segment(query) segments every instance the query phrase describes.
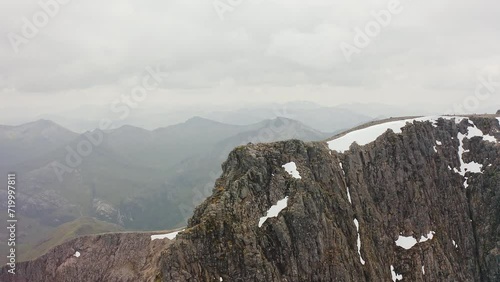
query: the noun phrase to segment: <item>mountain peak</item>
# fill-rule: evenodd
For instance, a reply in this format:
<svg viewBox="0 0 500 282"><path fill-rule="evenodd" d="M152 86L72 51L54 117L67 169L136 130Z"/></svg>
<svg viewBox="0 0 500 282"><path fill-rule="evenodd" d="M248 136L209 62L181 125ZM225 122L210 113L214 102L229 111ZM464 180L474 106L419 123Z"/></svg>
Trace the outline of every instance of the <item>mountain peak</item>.
<svg viewBox="0 0 500 282"><path fill-rule="evenodd" d="M34 129L38 129L57 128L62 129L66 131L70 131L62 126L50 120L46 119L40 119L33 122L26 123L18 126L17 127Z"/></svg>
<svg viewBox="0 0 500 282"><path fill-rule="evenodd" d="M109 131L114 133L119 132L149 132L149 130L139 127L127 124L115 129Z"/></svg>
<svg viewBox="0 0 500 282"><path fill-rule="evenodd" d="M220 124L219 122L205 118L199 116L195 116L187 120L184 124L208 124L206 123L213 124Z"/></svg>

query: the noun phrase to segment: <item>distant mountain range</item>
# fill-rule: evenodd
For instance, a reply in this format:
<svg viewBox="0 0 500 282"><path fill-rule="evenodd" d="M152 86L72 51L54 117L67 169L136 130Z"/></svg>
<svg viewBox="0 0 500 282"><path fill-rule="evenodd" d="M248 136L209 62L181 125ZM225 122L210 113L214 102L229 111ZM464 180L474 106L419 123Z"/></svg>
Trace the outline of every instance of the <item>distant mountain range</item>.
<svg viewBox="0 0 500 282"><path fill-rule="evenodd" d="M68 232L56 231L63 223L77 229L82 219L89 217L111 224L96 229L101 231L107 226L118 226L126 230L153 230L174 228L185 224L196 205L210 195L216 178L221 174L221 164L234 147L251 143L264 143L290 139L313 140L323 140L332 135L311 128L298 121L286 118L270 119L246 125L233 125L198 117L194 117L182 123L152 130L126 125L116 129L102 131L98 129L82 134L75 133L49 120L40 120L18 126L0 126L0 167L7 172L16 172L18 176L18 211L23 233L19 235L20 250L28 252L42 241L48 241L34 254L39 254L54 242L62 242L54 237ZM89 142L89 135L102 136L103 142L96 146ZM0 233L0 241L6 240L7 235L3 229ZM3 172L0 178L3 182L6 176ZM0 197L6 196L4 191L0 191ZM5 216L1 213L0 220Z"/></svg>
<svg viewBox="0 0 500 282"><path fill-rule="evenodd" d="M103 117L113 120L113 128L129 125L150 130L171 125L179 124L194 116L200 116L212 120L228 124L243 125L254 124L263 120L284 117L296 120L323 132L331 132L348 129L374 119L382 119L392 117L414 115L437 115L453 110L453 104L441 105L431 105L427 103L402 105L392 105L381 103L365 102L361 101L356 103L340 104L333 106L307 101L296 101L292 102L253 104L235 107L229 105L221 106L193 105L177 107L171 107L161 104L135 108L125 119L121 119L118 115L111 110L109 105L85 105L59 112L47 114L33 114L13 108L4 108L0 117L0 124L17 125L22 124L33 120L44 119L53 121L72 131L81 133L95 129ZM476 111L477 114L494 112L500 108L500 103L482 104Z"/></svg>
<svg viewBox="0 0 500 282"><path fill-rule="evenodd" d="M178 124L194 116L200 116L215 121L228 124L241 125L255 124L265 120L273 119L279 117L284 117L296 120L323 132L332 132L352 127L381 116L402 113L404 109L391 106L384 106L382 110L376 111L381 105L360 104L358 109L357 105L346 105L333 107L298 101L280 104L249 105L243 108L235 108L205 109L197 107L166 109L159 106L146 109L138 108L131 111L130 115L123 120L111 112L109 108L103 106L83 105L79 108L70 110L65 112L40 115L32 119L42 119L51 120L73 131L82 133L94 129L98 126L101 119L108 118L112 120L115 128L127 125L131 125L150 130L154 130L165 126ZM22 119L10 119L3 123L16 124L26 121L26 116Z"/></svg>

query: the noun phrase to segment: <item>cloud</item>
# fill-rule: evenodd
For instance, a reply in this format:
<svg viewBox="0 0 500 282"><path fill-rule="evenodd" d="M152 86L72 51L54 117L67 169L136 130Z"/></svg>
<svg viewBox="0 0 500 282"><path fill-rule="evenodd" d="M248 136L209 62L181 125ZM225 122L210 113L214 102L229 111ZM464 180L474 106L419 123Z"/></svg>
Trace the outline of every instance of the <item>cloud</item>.
<svg viewBox="0 0 500 282"><path fill-rule="evenodd" d="M16 0L5 3L0 13L0 31L4 36L0 44L0 98L8 103L18 103L28 96L33 105L52 102L51 110L67 107L67 103L91 103L104 104L109 97L118 96L127 91L148 66L160 65L171 75L161 86L161 95L173 95L177 102L186 104L195 97L206 100L227 99L235 102L254 99L299 100L313 99L317 102L329 102L384 101L395 104L432 98L442 103L448 103L448 99L466 97L477 81L477 74L485 68L499 66L497 51L500 41L499 20L495 12L500 8L500 4L492 0L477 2L464 1L400 1L404 8L350 63L346 61L339 47L342 42L353 43L356 28L361 28L374 19L372 13L387 8L389 1L355 1L243 0L220 20L211 1L196 0L146 1L117 0L105 1L70 1L38 32L37 36L21 46L19 54L14 52L7 36L11 31L20 35L24 18L31 19L40 9L39 3L27 0ZM285 91L294 95L285 95L274 91ZM267 95L252 95L257 92Z"/></svg>
<svg viewBox="0 0 500 282"><path fill-rule="evenodd" d="M273 56L278 57L291 62L294 62L306 68L310 68L320 70L331 70L338 64L345 64L345 59L339 48L340 43L350 39L350 33L333 25L321 24L314 28L311 32L303 32L296 30L285 30L273 36L267 54Z"/></svg>

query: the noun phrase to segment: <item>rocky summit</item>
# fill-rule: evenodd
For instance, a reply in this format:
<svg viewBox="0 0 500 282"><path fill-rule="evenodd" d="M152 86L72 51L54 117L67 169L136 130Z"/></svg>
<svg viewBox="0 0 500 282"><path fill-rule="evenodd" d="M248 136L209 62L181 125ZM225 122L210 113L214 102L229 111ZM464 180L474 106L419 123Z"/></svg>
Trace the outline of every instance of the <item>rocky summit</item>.
<svg viewBox="0 0 500 282"><path fill-rule="evenodd" d="M78 238L57 247L34 261L18 263L15 276L3 268L0 274L1 281L298 281L500 281L500 119L495 116L454 117L417 118L379 122L339 135L327 142L304 142L296 140L266 144L251 144L234 149L223 165L223 173L216 183L212 195L197 208L187 227L175 236L152 237L148 234L129 233L96 235Z"/></svg>

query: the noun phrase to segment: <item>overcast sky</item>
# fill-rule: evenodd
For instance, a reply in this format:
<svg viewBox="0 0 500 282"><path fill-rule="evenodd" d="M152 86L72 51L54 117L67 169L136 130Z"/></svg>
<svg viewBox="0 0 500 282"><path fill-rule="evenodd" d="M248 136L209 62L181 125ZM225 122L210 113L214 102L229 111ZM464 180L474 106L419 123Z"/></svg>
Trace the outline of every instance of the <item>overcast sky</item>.
<svg viewBox="0 0 500 282"><path fill-rule="evenodd" d="M390 1L272 0L122 0L69 0L50 16L46 25L39 27L33 39L23 36L24 19L43 21L42 8L36 0L3 0L0 9L0 108L4 109L0 117L24 111L31 114L66 111L84 104L105 105L132 90L147 74L145 67L159 68L168 75L157 90L151 91L141 106L144 110L152 106L178 107L194 103L202 105L227 104L244 105L251 102L278 102L306 100L328 105L356 102L396 104L421 103L450 105L451 101L461 103L473 94L481 75L499 80L500 48L500 3L494 0L470 1L463 0L423 1L400 0L399 12L391 14L391 19L370 42L347 60L340 47L342 42L355 46L354 38L357 28L364 29L374 18L372 11L387 10ZM498 91L481 104L498 103Z"/></svg>

